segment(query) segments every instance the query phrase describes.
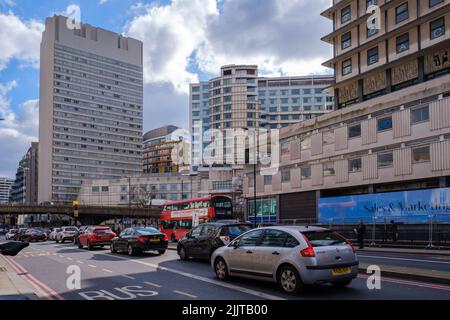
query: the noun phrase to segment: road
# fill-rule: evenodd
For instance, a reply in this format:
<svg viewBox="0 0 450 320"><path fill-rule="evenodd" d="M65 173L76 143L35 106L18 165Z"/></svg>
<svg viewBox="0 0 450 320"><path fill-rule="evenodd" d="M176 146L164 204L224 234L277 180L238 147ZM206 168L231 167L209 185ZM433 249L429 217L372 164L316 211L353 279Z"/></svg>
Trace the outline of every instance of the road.
<svg viewBox="0 0 450 320"><path fill-rule="evenodd" d="M131 258L126 255L109 253L109 249L98 249L93 251L81 250L71 244L57 244L52 241L42 243L33 243L16 257L8 259L19 273L33 286L40 299L61 300L110 300L114 299L123 300L221 300L298 299L302 300L313 299L437 299L450 300L450 287L383 277L381 290L369 290L366 285L367 275L360 275L348 288L339 289L326 285L309 289L301 295L289 296L282 293L275 284L250 280L236 279L225 282L218 281L208 262L196 261L180 261L175 251L168 250L163 256L149 254ZM81 289L71 289L67 286L68 268L78 267L81 273Z"/></svg>

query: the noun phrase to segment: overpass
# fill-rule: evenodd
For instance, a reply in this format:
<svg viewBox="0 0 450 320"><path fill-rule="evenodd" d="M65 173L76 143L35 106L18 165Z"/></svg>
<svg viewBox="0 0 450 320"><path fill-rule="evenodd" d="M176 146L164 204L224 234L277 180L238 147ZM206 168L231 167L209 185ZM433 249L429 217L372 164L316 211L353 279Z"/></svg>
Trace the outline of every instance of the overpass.
<svg viewBox="0 0 450 320"><path fill-rule="evenodd" d="M74 218L84 225L96 225L107 220L114 219L120 219L124 217L135 218L159 219L162 209L158 207L146 208L130 207L113 207L91 206L78 206L78 217ZM65 215L74 217L74 207L66 205L0 205L0 215L46 214L55 215Z"/></svg>

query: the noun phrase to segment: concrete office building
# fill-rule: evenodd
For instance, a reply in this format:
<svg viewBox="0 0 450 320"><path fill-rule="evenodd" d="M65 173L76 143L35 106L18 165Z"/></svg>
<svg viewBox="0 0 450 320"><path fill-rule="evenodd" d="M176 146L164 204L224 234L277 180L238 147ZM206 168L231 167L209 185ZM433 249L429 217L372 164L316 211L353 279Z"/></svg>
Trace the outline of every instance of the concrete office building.
<svg viewBox="0 0 450 320"><path fill-rule="evenodd" d="M6 204L9 202L10 194L10 189L15 180L3 177L0 177L0 204Z"/></svg>
<svg viewBox="0 0 450 320"><path fill-rule="evenodd" d="M278 173L273 176L256 175L256 185L250 167L244 179L244 194L248 201L248 217L253 220L255 187L257 195L257 219L263 221L280 221L292 219L306 219L312 221L355 221L364 218L371 222L377 218L400 215L394 219L409 222L414 215L417 222L427 222L431 213L436 221L447 221L450 204L450 69L450 13L448 0L408 0L378 1L381 14L381 30L367 30L366 7L376 1L343 0L337 1L321 15L331 19L334 30L322 39L334 45L334 57L323 64L334 69L337 80L333 86L337 111L281 129L281 164Z"/></svg>
<svg viewBox="0 0 450 320"><path fill-rule="evenodd" d="M128 178L91 180L83 184L78 199L81 205L122 206L133 206L144 207L149 205L151 200L151 205L160 205L168 201L196 198L200 197L199 191L201 187L198 176L193 176L169 173L165 174L153 174L133 176Z"/></svg>
<svg viewBox="0 0 450 320"><path fill-rule="evenodd" d="M112 179L127 175L139 174L142 170L143 80L143 46L142 42L105 30L82 23L78 29L68 28L66 17L56 15L47 19L41 45L40 76L39 177L38 202L69 203L76 198L84 179Z"/></svg>
<svg viewBox="0 0 450 320"><path fill-rule="evenodd" d="M10 202L16 204L37 204L38 184L38 150L39 142L32 142L31 146L26 153L19 163L19 167L18 167L15 180L11 188Z"/></svg>

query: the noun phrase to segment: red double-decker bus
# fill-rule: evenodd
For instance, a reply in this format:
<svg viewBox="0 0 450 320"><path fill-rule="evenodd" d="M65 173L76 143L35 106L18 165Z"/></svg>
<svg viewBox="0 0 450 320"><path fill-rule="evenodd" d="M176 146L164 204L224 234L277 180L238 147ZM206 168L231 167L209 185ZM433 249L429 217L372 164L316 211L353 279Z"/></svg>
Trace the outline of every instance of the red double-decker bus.
<svg viewBox="0 0 450 320"><path fill-rule="evenodd" d="M209 197L171 202L165 204L161 217L161 231L167 235L167 237L173 241L177 241L186 235L192 228L195 224L220 220L233 219L233 207L231 198L224 196L209 196Z"/></svg>

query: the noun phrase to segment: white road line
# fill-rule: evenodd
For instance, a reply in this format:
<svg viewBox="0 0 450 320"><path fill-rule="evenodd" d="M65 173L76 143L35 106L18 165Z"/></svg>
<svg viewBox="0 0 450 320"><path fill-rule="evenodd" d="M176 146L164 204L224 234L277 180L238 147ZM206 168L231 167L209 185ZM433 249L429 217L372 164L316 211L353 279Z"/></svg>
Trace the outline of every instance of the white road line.
<svg viewBox="0 0 450 320"><path fill-rule="evenodd" d="M76 262L80 264L84 264L84 262L77 260Z"/></svg>
<svg viewBox="0 0 450 320"><path fill-rule="evenodd" d="M92 268L96 268L97 266L89 264L87 265Z"/></svg>
<svg viewBox="0 0 450 320"><path fill-rule="evenodd" d="M159 270L168 272L176 274L193 279L208 283L247 294L255 296L261 298L271 300L286 300L285 298L246 288L228 283L192 274L174 269L160 266L155 264L145 262L140 260L124 258L118 256L114 256L118 259L126 261L130 261L136 263L148 266ZM101 253L92 253L95 255L103 255L108 256L107 254Z"/></svg>
<svg viewBox="0 0 450 320"><path fill-rule="evenodd" d="M114 272L108 269L102 269L102 271L109 273L113 273Z"/></svg>
<svg viewBox="0 0 450 320"><path fill-rule="evenodd" d="M182 291L174 290L173 292L178 294L181 295L191 298L195 299L199 298L196 296Z"/></svg>
<svg viewBox="0 0 450 320"><path fill-rule="evenodd" d="M121 275L122 277L132 280L136 280L136 278L126 275Z"/></svg>
<svg viewBox="0 0 450 320"><path fill-rule="evenodd" d="M441 261L425 260L417 259L401 258L391 257L379 256L363 255L359 255L358 253L358 257L367 258L379 259L394 260L404 261L417 262L435 263L442 264L450 264L450 262Z"/></svg>
<svg viewBox="0 0 450 320"><path fill-rule="evenodd" d="M161 288L162 286L148 281L144 281L145 284L158 288Z"/></svg>

